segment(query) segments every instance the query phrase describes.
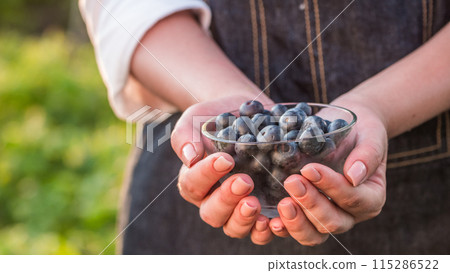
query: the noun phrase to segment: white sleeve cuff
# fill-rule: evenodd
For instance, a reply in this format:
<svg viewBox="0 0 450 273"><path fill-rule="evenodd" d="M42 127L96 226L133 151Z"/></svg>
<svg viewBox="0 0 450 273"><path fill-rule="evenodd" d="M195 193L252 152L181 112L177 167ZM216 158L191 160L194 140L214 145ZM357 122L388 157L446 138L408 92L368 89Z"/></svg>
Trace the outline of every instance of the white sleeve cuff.
<svg viewBox="0 0 450 273"><path fill-rule="evenodd" d="M86 24L90 38L94 46L97 61L101 75L108 90L108 95L111 106L118 117L125 118L137 109L123 100L122 92L126 84L129 77L130 62L135 49L146 32L161 19L181 10L191 10L195 12L203 28L208 29L211 21L211 12L208 6L201 0L97 0L79 0L80 10Z"/></svg>

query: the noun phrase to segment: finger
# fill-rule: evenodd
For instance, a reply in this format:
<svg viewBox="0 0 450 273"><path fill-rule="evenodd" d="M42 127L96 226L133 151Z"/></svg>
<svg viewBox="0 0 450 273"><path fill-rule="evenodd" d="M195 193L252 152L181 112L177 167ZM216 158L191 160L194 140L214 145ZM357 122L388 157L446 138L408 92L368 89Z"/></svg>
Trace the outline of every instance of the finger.
<svg viewBox="0 0 450 273"><path fill-rule="evenodd" d="M280 218L281 217L278 217L271 219L269 223L269 226L273 234L274 234L279 237L288 237L289 235L289 234L284 225L284 224Z"/></svg>
<svg viewBox="0 0 450 273"><path fill-rule="evenodd" d="M373 174L386 158L387 142L387 138L386 131L380 130L380 126L375 124L372 126L369 121L364 126L364 128L357 128L359 129L356 146L355 147L347 158L344 167L344 173L348 180L355 186L359 185L365 181L369 177Z"/></svg>
<svg viewBox="0 0 450 273"><path fill-rule="evenodd" d="M235 238L243 238L248 235L256 221L257 218L261 210L261 207L257 198L253 196L248 196L241 199L228 220L223 227L224 233L230 237Z"/></svg>
<svg viewBox="0 0 450 273"><path fill-rule="evenodd" d="M320 164L313 163L305 166L301 171L302 176L309 180L312 184L323 192L333 200L335 204L347 212L351 214L356 218L356 222L372 218L379 214L385 202L385 182L375 183L364 183L357 187L350 185L344 176L325 166ZM380 169L375 175L383 176L384 170ZM379 179L379 181L384 181L384 179Z"/></svg>
<svg viewBox="0 0 450 273"><path fill-rule="evenodd" d="M256 222L251 231L251 233L250 237L253 243L259 245L264 245L269 243L273 238L273 234L270 229L269 224L269 219L265 216L260 214L257 218Z"/></svg>
<svg viewBox="0 0 450 273"><path fill-rule="evenodd" d="M216 228L224 225L232 214L235 208L241 199L249 194L253 189L253 182L249 175L243 174L235 174L224 181L220 187L216 189L213 193L202 201L200 207L200 216L203 221Z"/></svg>
<svg viewBox="0 0 450 273"><path fill-rule="evenodd" d="M188 108L178 120L171 135L171 144L173 149L177 155L183 162L186 166L190 167L201 159L205 152L200 136L201 132L201 123L206 121L213 116L207 104L198 104Z"/></svg>
<svg viewBox="0 0 450 273"><path fill-rule="evenodd" d="M278 210L280 214L280 217L283 222L285 227L291 236L302 245L312 246L320 244L324 242L328 237L328 233L326 234L319 233L313 225L308 219L305 215L300 207L296 203L292 198L288 197L282 200L278 205Z"/></svg>
<svg viewBox="0 0 450 273"><path fill-rule="evenodd" d="M293 175L286 179L284 186L293 199L302 210L304 214L319 232L324 234L331 233L342 233L352 228L354 224L354 220L353 216L334 205L328 198L318 191L310 182L300 175ZM289 219L295 217L293 213L292 207L288 205L285 206L281 205L281 212L284 217ZM283 221L285 219L281 217Z"/></svg>
<svg viewBox="0 0 450 273"><path fill-rule="evenodd" d="M201 138L201 124L221 113L227 112L234 109L238 109L242 103L252 98L244 96L235 96L223 97L218 99L200 103L194 105L185 110L183 114L177 122L171 135L171 144L173 149L177 155L183 162L186 166L190 167L198 162L203 157L205 150ZM270 104L272 101L263 94L259 97L259 101L265 104Z"/></svg>
<svg viewBox="0 0 450 273"><path fill-rule="evenodd" d="M180 193L184 199L197 205L208 193L214 184L234 167L234 160L228 153L215 153L198 162L199 163L189 168L183 166L180 172L179 181L179 185Z"/></svg>

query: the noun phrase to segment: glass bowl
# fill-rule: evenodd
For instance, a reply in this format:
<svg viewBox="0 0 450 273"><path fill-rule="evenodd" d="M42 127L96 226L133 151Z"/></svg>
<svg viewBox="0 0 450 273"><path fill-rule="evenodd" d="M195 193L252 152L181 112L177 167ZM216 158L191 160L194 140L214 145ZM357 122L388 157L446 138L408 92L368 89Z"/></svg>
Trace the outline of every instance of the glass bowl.
<svg viewBox="0 0 450 273"><path fill-rule="evenodd" d="M261 205L261 214L271 218L278 217L277 205L280 200L289 195L283 185L284 181L289 175L298 174L303 167L310 163L319 163L327 166L337 172L342 173L345 161L355 145L355 132L352 132L352 128L356 122L357 118L353 112L345 108L331 105L315 103L307 103L312 109L312 114L328 120L343 119L349 124L330 133L286 141L244 143L236 141L227 140L216 137L216 130L215 117L211 118L202 125L202 141L208 155L218 152L226 152L233 156L235 165L231 172L218 182L222 182L231 175L238 173L244 173L250 176L254 183L254 189L251 194L257 197ZM316 142L323 142L321 150L315 154L304 154L297 148L303 141ZM246 150L252 152L244 155L235 153L236 145L244 145ZM288 109L295 107L297 103L279 103L285 105ZM239 109L229 112L239 118ZM274 105L264 105L265 109L269 110Z"/></svg>

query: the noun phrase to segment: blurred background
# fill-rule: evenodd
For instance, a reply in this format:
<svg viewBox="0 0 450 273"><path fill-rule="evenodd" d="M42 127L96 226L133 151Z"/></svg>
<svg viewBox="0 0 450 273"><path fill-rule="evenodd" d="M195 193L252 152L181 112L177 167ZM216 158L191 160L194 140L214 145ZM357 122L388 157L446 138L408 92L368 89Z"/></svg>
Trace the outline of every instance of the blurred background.
<svg viewBox="0 0 450 273"><path fill-rule="evenodd" d="M0 0L0 254L98 254L116 237L116 214L118 205L119 191L129 147L125 142L125 125L114 116L107 102L106 91L97 69L92 47L89 42L76 0ZM114 253L114 244L105 253Z"/></svg>

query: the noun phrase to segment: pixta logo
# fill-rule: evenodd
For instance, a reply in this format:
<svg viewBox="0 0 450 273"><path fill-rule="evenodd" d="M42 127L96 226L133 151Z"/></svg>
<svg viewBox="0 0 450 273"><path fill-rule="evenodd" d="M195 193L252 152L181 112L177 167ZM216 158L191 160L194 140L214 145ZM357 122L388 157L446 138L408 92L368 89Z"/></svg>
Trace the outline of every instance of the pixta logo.
<svg viewBox="0 0 450 273"><path fill-rule="evenodd" d="M146 135L146 150L150 152L154 152L154 129L159 125L165 120L172 115L168 113L164 113L158 109L153 109L149 106L144 106L130 115L126 120L126 144L133 144L133 123L136 123L135 144L139 149L144 149L144 141L143 136ZM170 139L171 131L171 124L169 123L165 125L165 130L162 136L158 136L157 142L157 146L161 145L165 142ZM143 134L144 125L146 128L146 134Z"/></svg>

